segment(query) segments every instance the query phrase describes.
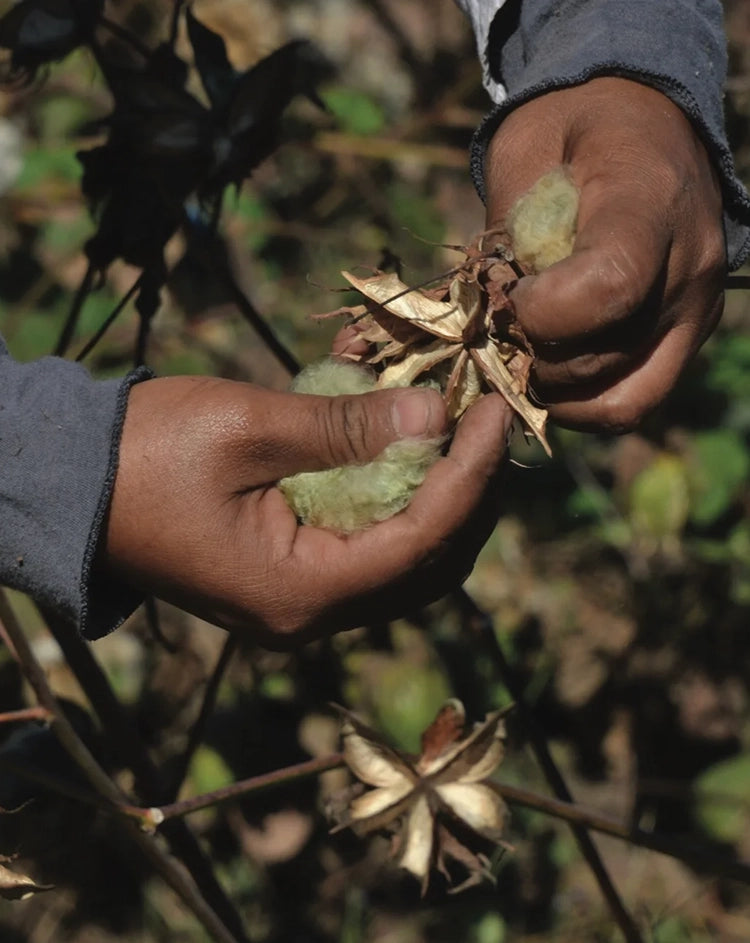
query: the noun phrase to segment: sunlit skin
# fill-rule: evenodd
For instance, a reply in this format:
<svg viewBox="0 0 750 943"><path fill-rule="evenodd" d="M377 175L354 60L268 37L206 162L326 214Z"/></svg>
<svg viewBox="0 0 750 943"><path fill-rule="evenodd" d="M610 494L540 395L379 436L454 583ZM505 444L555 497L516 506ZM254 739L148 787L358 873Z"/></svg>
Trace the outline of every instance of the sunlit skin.
<svg viewBox="0 0 750 943"><path fill-rule="evenodd" d="M533 389L557 423L582 429L628 430L667 396L684 367L717 324L722 308L726 258L719 184L705 148L681 110L660 92L626 79L606 77L544 95L516 109L503 122L490 143L486 167L488 226L501 224L513 203L544 173L561 164L567 165L581 193L577 236L572 256L536 276L521 279L511 294L519 321L535 346L536 360Z"/></svg>
<svg viewBox="0 0 750 943"><path fill-rule="evenodd" d="M371 460L389 443L406 435L438 436L445 428L443 400L436 391L392 390L354 396L327 397L267 391L253 385L218 379L179 377L150 380L133 388L122 436L120 461L100 564L140 589L214 623L235 630L268 647L285 648L331 632L409 611L441 596L465 577L496 522L502 498L498 484L510 416L500 396L486 396L464 419L447 454L432 467L408 508L389 520L347 537L298 523L274 482L291 473ZM394 416L393 404L408 404L400 416Z"/></svg>
<svg viewBox="0 0 750 943"><path fill-rule="evenodd" d="M274 483L295 472L370 460L399 435L390 409L395 397L417 396L429 407L410 427L411 434L441 435L446 423L441 398L432 391L383 391L362 396L326 398L269 392L248 384L185 377L149 381L132 389L101 564L140 588L217 624L242 631L271 647L287 647L329 632L395 614L438 597L467 573L494 525L502 500L498 480L510 416L499 395L486 396L465 415L448 454L432 468L407 511L348 538L298 524ZM660 93L627 79L604 78L540 97L515 110L502 124L490 144L487 166L488 224L500 223L515 200L549 169L566 163L581 192L578 232L572 256L538 275L521 279L512 292L517 314L538 355L532 385L557 422L579 428L621 431L632 427L667 395L683 368L714 327L721 313L726 262L719 185L704 147L681 111ZM361 345L350 330L336 339L336 351Z"/></svg>

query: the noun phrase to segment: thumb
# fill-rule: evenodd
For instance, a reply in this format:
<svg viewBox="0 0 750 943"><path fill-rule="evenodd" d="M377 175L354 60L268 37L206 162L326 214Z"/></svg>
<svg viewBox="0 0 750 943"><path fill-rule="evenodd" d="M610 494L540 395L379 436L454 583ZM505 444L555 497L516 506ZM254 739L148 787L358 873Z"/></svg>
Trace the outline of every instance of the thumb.
<svg viewBox="0 0 750 943"><path fill-rule="evenodd" d="M351 464L363 464L373 460L392 442L407 438L434 438L444 434L446 423L445 406L441 395L435 390L410 388L377 391L358 395L324 396L305 394L293 394L298 411L297 422L298 433L293 444L287 442L286 447L278 457L279 477L303 471L319 470Z"/></svg>

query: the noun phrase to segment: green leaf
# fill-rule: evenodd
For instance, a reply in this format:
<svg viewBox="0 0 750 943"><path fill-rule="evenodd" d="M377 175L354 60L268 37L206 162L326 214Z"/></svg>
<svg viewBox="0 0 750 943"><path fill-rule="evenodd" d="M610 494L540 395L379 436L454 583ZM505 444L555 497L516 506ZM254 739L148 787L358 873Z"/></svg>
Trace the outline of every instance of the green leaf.
<svg viewBox="0 0 750 943"><path fill-rule="evenodd" d="M714 765L704 772L695 782L695 811L699 821L707 832L715 839L733 844L742 836L750 823L750 803L748 799L748 784L750 780L750 754L745 753L728 759Z"/></svg>
<svg viewBox="0 0 750 943"><path fill-rule="evenodd" d="M333 114L342 130L352 134L365 136L376 134L382 131L386 123L386 116L378 104L369 96L361 91L339 86L335 86L321 92L321 97L327 107Z"/></svg>
<svg viewBox="0 0 750 943"><path fill-rule="evenodd" d="M413 235L425 241L438 243L444 238L444 219L437 209L433 199L427 197L404 181L394 181L387 189L385 198L396 221Z"/></svg>
<svg viewBox="0 0 750 943"><path fill-rule="evenodd" d="M731 398L750 399L750 334L733 334L728 336L719 336L706 348L711 361L706 378L707 387L726 394Z"/></svg>
<svg viewBox="0 0 750 943"><path fill-rule="evenodd" d="M611 500L607 494L602 490L586 487L576 489L566 501L566 508L568 515L574 518L582 518L588 520L599 520L605 517L612 507Z"/></svg>
<svg viewBox="0 0 750 943"><path fill-rule="evenodd" d="M697 434L692 439L687 467L691 496L690 518L692 522L701 525L711 524L729 508L744 485L750 472L750 455L743 439L736 431L728 429L717 429Z"/></svg>
<svg viewBox="0 0 750 943"><path fill-rule="evenodd" d="M378 726L382 731L385 739L410 752L418 752L422 733L430 724L441 707L451 695L450 688L442 671L434 665L416 665L408 660L395 660L383 669L373 696L373 704Z"/></svg>
<svg viewBox="0 0 750 943"><path fill-rule="evenodd" d="M54 146L49 148L41 147L26 151L23 167L15 185L16 190L26 190L33 189L47 179L56 178L71 182L76 182L81 178L82 168L75 155L73 148L63 148L59 146Z"/></svg>
<svg viewBox="0 0 750 943"><path fill-rule="evenodd" d="M201 745L195 752L190 768L189 779L193 791L197 795L213 791L233 782L234 777L230 769L220 754L213 749L205 745Z"/></svg>
<svg viewBox="0 0 750 943"><path fill-rule="evenodd" d="M506 923L498 913L490 912L482 916L473 929L471 936L471 943L503 943L507 938Z"/></svg>
<svg viewBox="0 0 750 943"><path fill-rule="evenodd" d="M688 481L685 464L680 457L663 453L636 477L631 486L629 496L629 516L635 532L641 535L657 539L662 539L679 535L687 521L690 508Z"/></svg>

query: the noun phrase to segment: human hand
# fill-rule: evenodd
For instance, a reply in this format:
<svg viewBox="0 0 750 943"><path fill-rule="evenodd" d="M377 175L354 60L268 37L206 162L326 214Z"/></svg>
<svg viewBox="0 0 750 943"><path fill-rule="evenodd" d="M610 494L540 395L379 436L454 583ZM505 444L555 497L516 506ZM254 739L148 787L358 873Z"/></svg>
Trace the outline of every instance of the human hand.
<svg viewBox="0 0 750 943"><path fill-rule="evenodd" d="M225 628L243 631L268 648L284 648L355 625L400 614L440 597L464 578L496 522L500 495L497 483L510 416L500 396L487 396L463 418L449 452L433 466L407 509L389 520L346 537L299 524L274 483L287 474L373 460L393 440L408 435L438 436L445 430L445 412L440 394L427 390L387 390L359 396L326 397L268 391L252 385L217 379L177 377L147 381L132 388L121 441L119 462L100 565L139 588Z"/></svg>
<svg viewBox="0 0 750 943"><path fill-rule="evenodd" d="M626 431L666 396L683 368L711 332L721 315L726 264L720 189L705 148L681 110L658 91L626 79L605 76L571 88L547 93L517 108L502 123L489 145L486 167L488 229L501 224L514 201L551 168L565 163L580 191L578 231L573 254L538 275L522 278L510 293L520 323L534 347L537 358L531 386L556 422L573 428Z"/></svg>

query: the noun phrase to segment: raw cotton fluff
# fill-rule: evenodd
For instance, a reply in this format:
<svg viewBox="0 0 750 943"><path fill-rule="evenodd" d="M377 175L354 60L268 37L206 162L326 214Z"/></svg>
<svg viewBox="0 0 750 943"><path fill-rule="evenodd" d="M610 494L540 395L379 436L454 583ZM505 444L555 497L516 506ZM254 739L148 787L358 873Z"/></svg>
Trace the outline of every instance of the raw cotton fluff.
<svg viewBox="0 0 750 943"><path fill-rule="evenodd" d="M516 259L525 267L537 273L571 254L576 232L579 192L564 168L558 167L541 177L530 190L519 198L508 215L506 224Z"/></svg>
<svg viewBox="0 0 750 943"><path fill-rule="evenodd" d="M279 481L279 486L291 508L303 523L344 533L350 533L392 516L405 508L430 467L440 455L442 439L403 439L390 444L374 461L364 465L351 465L327 470L301 473ZM292 385L292 390L299 393L326 395L361 394L377 389L376 379L370 371L352 363L327 359L304 368Z"/></svg>

